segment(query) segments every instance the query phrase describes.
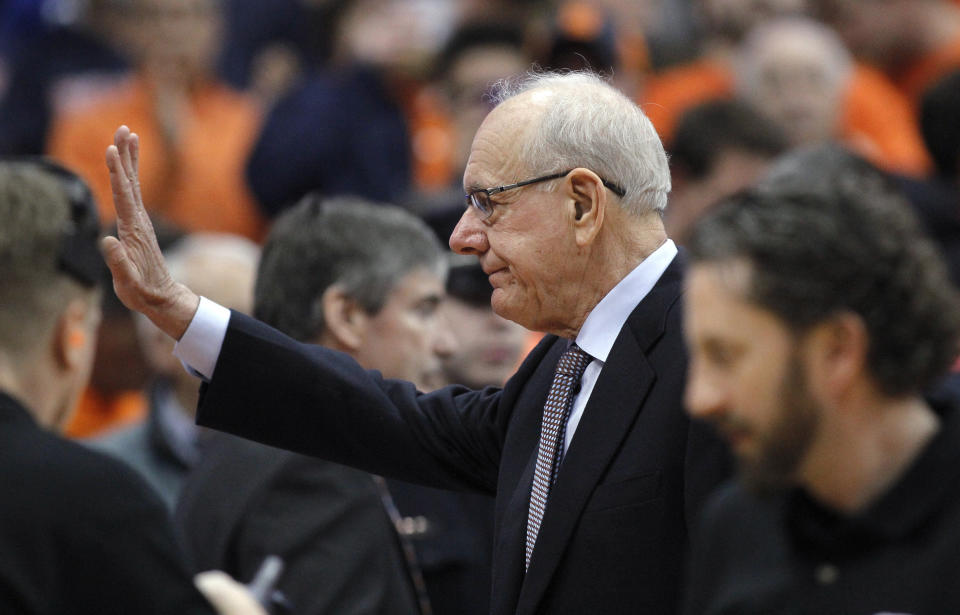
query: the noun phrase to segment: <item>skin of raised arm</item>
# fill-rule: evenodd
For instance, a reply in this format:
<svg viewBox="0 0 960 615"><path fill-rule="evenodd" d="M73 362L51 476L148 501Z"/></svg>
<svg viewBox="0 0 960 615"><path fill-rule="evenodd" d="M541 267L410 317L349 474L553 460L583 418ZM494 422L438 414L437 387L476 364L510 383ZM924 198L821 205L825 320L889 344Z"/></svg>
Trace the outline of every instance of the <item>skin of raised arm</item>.
<svg viewBox="0 0 960 615"><path fill-rule="evenodd" d="M143 313L159 328L174 339L179 340L189 325L199 305L199 297L184 285L177 282L170 276L157 242L154 229L143 203L138 176L139 138L125 126L120 126L114 136L114 143L106 149L106 162L110 176L113 200L117 215L117 237L107 236L101 240L101 251L112 274L114 289L118 297L128 308Z"/></svg>

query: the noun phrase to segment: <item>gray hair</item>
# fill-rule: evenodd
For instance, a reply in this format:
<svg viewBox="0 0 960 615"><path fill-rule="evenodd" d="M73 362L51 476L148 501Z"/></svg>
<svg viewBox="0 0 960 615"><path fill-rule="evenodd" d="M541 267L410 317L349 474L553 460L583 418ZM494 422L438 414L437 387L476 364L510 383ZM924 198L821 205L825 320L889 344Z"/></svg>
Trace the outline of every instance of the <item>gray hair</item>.
<svg viewBox="0 0 960 615"><path fill-rule="evenodd" d="M260 248L256 243L244 237L226 233L191 233L173 245L164 252L165 261L172 277L198 293L229 308L249 313L252 303L252 293L254 277L260 257Z"/></svg>
<svg viewBox="0 0 960 615"><path fill-rule="evenodd" d="M853 69L853 58L840 37L833 29L813 19L795 16L777 18L761 24L752 29L742 44L736 59L737 89L749 99L750 93L757 88L760 77L758 62L762 51L767 49L769 45L778 43L793 37L804 37L809 41L811 48L823 50L825 76L834 87L839 88L845 83Z"/></svg>
<svg viewBox="0 0 960 615"><path fill-rule="evenodd" d="M353 197L322 198L312 193L276 219L264 246L254 291L254 316L295 338L304 341L316 339L326 328L321 301L326 289L337 284L371 315L382 308L395 285L407 274L424 267L443 277L447 271L444 253L436 237L426 224L411 214L396 207L379 205Z"/></svg>
<svg viewBox="0 0 960 615"><path fill-rule="evenodd" d="M653 211L662 212L666 206L671 180L666 154L660 139L650 121L636 104L598 75L587 71L564 72L532 72L517 80L498 82L492 95L494 103L500 104L521 94L535 90L543 90L551 94L537 125L519 153L520 161L533 172L551 173L579 167L588 168L606 180L623 188L626 192L620 203L625 210L638 215Z"/></svg>

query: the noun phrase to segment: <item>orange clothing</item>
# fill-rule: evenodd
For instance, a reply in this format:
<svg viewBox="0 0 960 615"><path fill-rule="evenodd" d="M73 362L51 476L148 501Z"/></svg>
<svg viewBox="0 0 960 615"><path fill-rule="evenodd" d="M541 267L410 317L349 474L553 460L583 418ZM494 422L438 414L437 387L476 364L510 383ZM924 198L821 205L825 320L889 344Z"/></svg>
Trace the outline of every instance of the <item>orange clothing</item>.
<svg viewBox="0 0 960 615"><path fill-rule="evenodd" d="M949 72L960 69L960 36L952 41L934 50L915 61L900 76L897 83L904 92L917 107L926 88L934 84L939 78L944 76Z"/></svg>
<svg viewBox="0 0 960 615"><path fill-rule="evenodd" d="M418 191L428 193L447 189L461 178L454 176L460 171L454 166L456 137L453 121L439 95L432 87L415 87L413 92L404 98L403 108L409 128L411 142L413 185Z"/></svg>
<svg viewBox="0 0 960 615"><path fill-rule="evenodd" d="M639 101L641 108L651 121L663 141L667 144L672 138L677 122L685 111L697 105L708 101L732 96L734 88L734 77L732 72L725 64L704 58L652 75L647 79Z"/></svg>
<svg viewBox="0 0 960 615"><path fill-rule="evenodd" d="M857 64L854 70L846 91L836 136L884 169L913 175L922 175L930 169L930 162L910 103L885 76L873 69ZM663 140L669 145L679 119L686 110L710 100L728 98L734 95L735 82L733 72L725 65L711 59L702 59L650 77L639 102Z"/></svg>
<svg viewBox="0 0 960 615"><path fill-rule="evenodd" d="M106 94L94 104L53 119L48 146L48 153L76 171L89 183L97 199L103 225L109 225L115 218L108 173L105 166L104 153L117 127L124 123L140 136L139 180L147 210L189 231L214 231L235 233L257 240L262 238L266 224L246 183L245 164L258 133L262 114L251 98L216 84L201 86L191 97L188 114L179 125L180 142L169 150L153 110L153 104L146 81L132 79L114 91Z"/></svg>
<svg viewBox="0 0 960 615"><path fill-rule="evenodd" d="M64 433L70 438L87 438L114 428L140 421L147 415L147 400L140 391L124 391L108 397L89 386L83 393L74 414L68 423Z"/></svg>
<svg viewBox="0 0 960 615"><path fill-rule="evenodd" d="M922 139L912 105L886 76L877 70L858 63L855 68L846 92L841 119L840 137L877 165L892 171L915 176L923 176L930 171L932 164Z"/></svg>

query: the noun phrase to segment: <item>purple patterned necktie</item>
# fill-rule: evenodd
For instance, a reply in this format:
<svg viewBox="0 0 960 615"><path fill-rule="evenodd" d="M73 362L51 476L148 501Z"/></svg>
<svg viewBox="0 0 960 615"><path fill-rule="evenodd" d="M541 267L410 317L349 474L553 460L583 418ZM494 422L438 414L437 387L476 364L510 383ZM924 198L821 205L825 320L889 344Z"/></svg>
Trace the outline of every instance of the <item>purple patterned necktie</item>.
<svg viewBox="0 0 960 615"><path fill-rule="evenodd" d="M591 362L591 357L574 344L560 357L553 381L543 410L539 445L528 511L525 557L525 569L529 568L531 557L543 517L550 490L556 478L562 456L567 420L585 368Z"/></svg>

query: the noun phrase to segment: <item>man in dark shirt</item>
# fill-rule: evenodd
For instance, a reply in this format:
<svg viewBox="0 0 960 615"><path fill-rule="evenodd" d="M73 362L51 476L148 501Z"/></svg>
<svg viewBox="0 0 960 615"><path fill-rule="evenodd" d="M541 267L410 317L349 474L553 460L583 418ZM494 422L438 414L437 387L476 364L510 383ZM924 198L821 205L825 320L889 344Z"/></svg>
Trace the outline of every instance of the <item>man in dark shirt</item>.
<svg viewBox="0 0 960 615"><path fill-rule="evenodd" d="M798 152L782 160L756 189L731 198L694 230L686 315L691 368L686 400L692 415L710 421L728 440L740 463L740 484L718 493L705 514L693 556L686 612L699 615L764 613L925 614L960 612L960 488L960 417L954 405L929 403L920 393L949 367L956 354L958 335L957 297L931 244L921 234L906 205L879 171L844 151L831 147Z"/></svg>
<svg viewBox="0 0 960 615"><path fill-rule="evenodd" d="M209 615L216 612L194 585L176 543L165 509L143 481L124 465L50 433L64 423L89 377L100 318L99 282L101 265L97 248L99 224L90 192L79 178L63 168L42 160L0 161L0 333L0 608L0 614L47 615L130 613L174 615ZM225 576L213 580L217 595L210 595L210 583L199 583L221 613L264 614L247 594L223 595Z"/></svg>

